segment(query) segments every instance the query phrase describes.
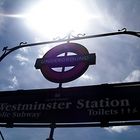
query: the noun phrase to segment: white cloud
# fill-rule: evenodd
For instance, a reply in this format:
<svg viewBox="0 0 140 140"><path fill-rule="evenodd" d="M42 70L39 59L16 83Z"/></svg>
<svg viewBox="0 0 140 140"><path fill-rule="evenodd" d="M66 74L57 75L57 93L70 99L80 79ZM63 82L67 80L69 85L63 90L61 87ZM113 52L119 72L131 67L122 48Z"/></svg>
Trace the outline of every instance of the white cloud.
<svg viewBox="0 0 140 140"><path fill-rule="evenodd" d="M9 68L9 73L12 74L13 73L13 69L14 69L13 65L10 65Z"/></svg>
<svg viewBox="0 0 140 140"><path fill-rule="evenodd" d="M84 74L79 78L82 80L92 80L94 79L90 76L86 74Z"/></svg>
<svg viewBox="0 0 140 140"><path fill-rule="evenodd" d="M40 59L43 55L44 57L44 54L50 50L50 48L45 46L46 47L43 47L39 48L38 52L38 56Z"/></svg>
<svg viewBox="0 0 140 140"><path fill-rule="evenodd" d="M124 82L131 82L140 81L140 70L135 70L133 71L125 78Z"/></svg>
<svg viewBox="0 0 140 140"><path fill-rule="evenodd" d="M128 130L130 127L128 126L115 126L107 128L104 129L112 133L114 132L119 133L121 133Z"/></svg>
<svg viewBox="0 0 140 140"><path fill-rule="evenodd" d="M22 63L20 64L23 65L30 60L24 56L20 55L22 54L18 54L15 56L16 60L17 60Z"/></svg>
<svg viewBox="0 0 140 140"><path fill-rule="evenodd" d="M9 85L9 88L12 89L16 88L18 85L18 81L15 75L11 80L10 78L11 85Z"/></svg>
<svg viewBox="0 0 140 140"><path fill-rule="evenodd" d="M29 59L25 57L20 54L17 54L16 57L17 60L21 62L25 61L23 62L28 61L29 61Z"/></svg>
<svg viewBox="0 0 140 140"><path fill-rule="evenodd" d="M20 51L24 53L28 53L30 48L28 47L24 48L21 48Z"/></svg>

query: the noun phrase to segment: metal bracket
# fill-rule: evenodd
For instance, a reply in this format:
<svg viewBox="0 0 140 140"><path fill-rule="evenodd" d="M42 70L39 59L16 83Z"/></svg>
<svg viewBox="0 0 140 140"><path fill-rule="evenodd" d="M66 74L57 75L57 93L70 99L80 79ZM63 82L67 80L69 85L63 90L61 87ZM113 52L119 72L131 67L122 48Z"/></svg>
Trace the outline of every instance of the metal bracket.
<svg viewBox="0 0 140 140"><path fill-rule="evenodd" d="M128 29L124 28L120 30L117 31L119 32L114 32L101 34L93 35L85 36L85 34L79 34L76 36L72 36L74 35L70 34L67 36L61 39L62 38L57 38L54 40L45 42L41 42L35 43L27 44L27 42L21 42L19 45L12 48L8 49L8 46L4 47L3 49L4 53L0 56L0 62L9 54L12 52L21 48L28 47L36 46L40 45L49 44L61 42L65 42L65 41L67 42L77 40L88 39L93 38L104 37L109 36L120 35L124 34L125 35L130 35L135 36L140 38L140 32L131 31L127 31L127 30Z"/></svg>

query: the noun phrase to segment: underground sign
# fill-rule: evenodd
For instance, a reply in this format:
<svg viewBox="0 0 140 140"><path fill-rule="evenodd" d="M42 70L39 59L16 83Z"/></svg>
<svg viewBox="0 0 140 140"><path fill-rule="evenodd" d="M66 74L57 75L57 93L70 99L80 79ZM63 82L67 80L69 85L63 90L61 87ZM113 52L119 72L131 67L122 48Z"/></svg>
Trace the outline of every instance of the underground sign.
<svg viewBox="0 0 140 140"><path fill-rule="evenodd" d="M47 52L43 57L44 58L39 58L36 60L35 67L36 69L40 69L44 77L48 80L52 82L59 83L63 83L71 81L76 79L82 75L87 69L89 65L91 65L95 64L96 58L95 53L93 53L89 54L88 50L83 46L81 44L75 43L64 43L66 44L61 44L57 46L56 46ZM59 71L56 69L60 68L63 69Z"/></svg>
<svg viewBox="0 0 140 140"><path fill-rule="evenodd" d="M134 121L140 120L140 82L135 83L107 84L90 86L86 86L65 88L40 89L28 90L4 91L0 91L0 124L5 123L10 123L8 124L17 123L53 123L76 123L95 122L130 121Z"/></svg>

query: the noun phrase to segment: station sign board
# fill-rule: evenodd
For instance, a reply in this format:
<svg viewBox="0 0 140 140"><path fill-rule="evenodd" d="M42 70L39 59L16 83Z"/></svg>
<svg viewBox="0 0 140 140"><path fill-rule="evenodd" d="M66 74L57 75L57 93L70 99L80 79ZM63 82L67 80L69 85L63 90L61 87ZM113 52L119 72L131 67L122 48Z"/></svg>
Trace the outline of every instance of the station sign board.
<svg viewBox="0 0 140 140"><path fill-rule="evenodd" d="M92 65L96 63L96 58L95 53L93 53L89 54L88 50L82 45L77 43L65 43L56 46L47 52L43 57L44 58L38 58L36 62L35 67L36 69L40 69L44 77L48 80L52 82L59 83L63 83L68 82L74 80L82 75L87 69L89 65ZM58 71L53 69L56 68L64 68L68 67L72 67L71 69L64 71ZM67 55L70 53L71 53L71 55ZM65 54L63 57L62 54Z"/></svg>
<svg viewBox="0 0 140 140"><path fill-rule="evenodd" d="M6 91L0 91L0 123L71 123L98 122L121 121L140 120L140 83L132 83L127 84L111 84L92 86L75 87L69 88L42 89L34 90L28 90Z"/></svg>

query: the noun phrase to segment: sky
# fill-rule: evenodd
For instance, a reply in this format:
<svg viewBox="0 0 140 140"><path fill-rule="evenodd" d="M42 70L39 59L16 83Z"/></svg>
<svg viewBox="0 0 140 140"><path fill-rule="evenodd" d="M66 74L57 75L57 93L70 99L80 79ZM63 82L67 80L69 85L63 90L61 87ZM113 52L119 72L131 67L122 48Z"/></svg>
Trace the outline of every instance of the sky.
<svg viewBox="0 0 140 140"><path fill-rule="evenodd" d="M70 0L0 0L0 56L3 52L2 51L3 47L11 48L18 45L22 42L32 43L44 41L50 41L56 38L63 38L70 33L75 36L78 34L82 34L91 35L110 32L115 32L124 27L131 31L140 31L140 20L139 16L140 10L140 0ZM122 35L120 36L115 36L100 38L72 41L73 42L81 44L87 48L90 53L96 53L97 60L96 61L96 65L91 65L85 73L79 78L73 81L63 84L63 87L83 86L92 85L97 85L107 83L129 82L140 81L140 63L139 59L140 45L140 38L127 35ZM58 84L50 82L44 78L40 71L35 69L34 65L37 58L41 58L48 50L61 43L54 43L45 45L23 48L12 53L0 62L0 90L2 91L22 89L30 89L57 88ZM54 139L61 140L75 140L80 139L93 140L121 140L123 139L128 140L132 139L139 140L139 136L140 126L122 126L120 127L98 128L56 128L55 131ZM13 140L17 139L24 140L45 140L49 134L49 128L0 128L6 140Z"/></svg>

